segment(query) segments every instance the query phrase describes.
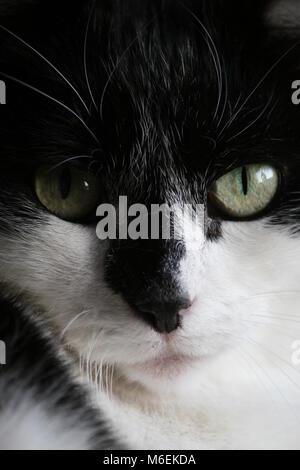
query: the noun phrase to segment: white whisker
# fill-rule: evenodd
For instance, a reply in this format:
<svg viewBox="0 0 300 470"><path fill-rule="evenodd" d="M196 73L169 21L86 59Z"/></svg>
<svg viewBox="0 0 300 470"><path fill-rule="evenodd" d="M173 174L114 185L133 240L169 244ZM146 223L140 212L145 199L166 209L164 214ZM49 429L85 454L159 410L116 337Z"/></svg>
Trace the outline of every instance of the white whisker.
<svg viewBox="0 0 300 470"><path fill-rule="evenodd" d="M248 351L244 350L244 351L252 360L255 365L261 370L263 374L268 380L272 387L275 389L286 404L291 412L291 413L294 417L294 410L291 404L286 398L284 394L283 394L281 390L270 375L265 369L259 361ZM273 403L276 403L272 396L268 392L268 396L270 395L272 400L273 400Z"/></svg>
<svg viewBox="0 0 300 470"><path fill-rule="evenodd" d="M0 29L1 29L9 34L20 42L28 48L33 52L51 67L67 84L73 91L79 99L88 113L89 114L91 113L90 112L85 102L77 90L59 69L49 60L42 54L36 49L16 34L11 31L7 28L1 25L0 24Z"/></svg>
<svg viewBox="0 0 300 470"><path fill-rule="evenodd" d="M286 366L288 366L288 368L292 369L292 371L298 373L296 374L300 375L300 370L299 370L292 365L292 364L285 360L276 353L267 348L263 345L252 338L248 336L247 337L247 341L254 344L258 346L270 356L270 355L274 357ZM297 383L297 387L300 391L300 385L298 384Z"/></svg>
<svg viewBox="0 0 300 470"><path fill-rule="evenodd" d="M240 136L256 124L263 116L266 112L270 105L273 99L274 95L274 93L268 101L266 105L258 116L245 127L228 140L227 142L230 142L234 140L238 137ZM278 102L277 100L276 105Z"/></svg>
<svg viewBox="0 0 300 470"><path fill-rule="evenodd" d="M252 325L257 328L261 326L266 326L275 330L278 330L274 333L279 336L283 335L284 336L292 340L292 341L296 339L295 335L293 336L291 335L291 331L283 329L282 328L280 324L274 324L273 322L267 321L260 321L249 319L244 319L244 321L250 325Z"/></svg>
<svg viewBox="0 0 300 470"><path fill-rule="evenodd" d="M60 338L60 339L64 339L63 338L67 332L76 321L83 316L91 312L91 310L86 310L81 312L72 319L63 330L61 333Z"/></svg>
<svg viewBox="0 0 300 470"><path fill-rule="evenodd" d="M87 47L88 35L92 16L94 11L95 5L95 1L94 1L90 11L86 29L84 43L84 69L87 86L92 102L96 110L97 111L98 111L95 99L92 91L88 74L87 61Z"/></svg>
<svg viewBox="0 0 300 470"><path fill-rule="evenodd" d="M220 138L223 133L236 119L240 114L247 104L257 91L270 75L273 71L284 59L286 57L300 44L300 41L297 41L294 45L289 48L286 52L279 57L276 61L263 76L259 81L257 84L244 101L236 112L225 125L222 129L218 136L218 140Z"/></svg>
<svg viewBox="0 0 300 470"><path fill-rule="evenodd" d="M27 88L52 101L66 110L74 116L80 122L97 143L99 145L101 144L100 143L97 137L87 125L85 122L77 113L62 102L58 100L50 95L35 87L19 79L8 74L1 72L0 71L0 75L7 79L19 84Z"/></svg>
<svg viewBox="0 0 300 470"><path fill-rule="evenodd" d="M117 61L113 69L109 75L109 76L103 90L100 102L100 115L102 122L103 120L103 115L104 99L108 88L110 84L112 79L118 68L130 50L133 46L139 39L140 34L146 29L154 22L157 17L157 15L155 15L149 22L145 24L137 34L135 38L133 39L125 50Z"/></svg>
<svg viewBox="0 0 300 470"><path fill-rule="evenodd" d="M80 156L75 156L67 159L50 168L48 171L50 172L64 165L69 162L81 159L86 159L93 160L93 158L92 156L78 155Z"/></svg>
<svg viewBox="0 0 300 470"><path fill-rule="evenodd" d="M220 58L216 45L212 37L206 27L193 11L180 1L177 2L192 16L201 28L205 35L204 38L207 45L209 49L214 65L216 72L218 83L218 97L217 104L213 119L216 119L220 106L223 92L223 76Z"/></svg>

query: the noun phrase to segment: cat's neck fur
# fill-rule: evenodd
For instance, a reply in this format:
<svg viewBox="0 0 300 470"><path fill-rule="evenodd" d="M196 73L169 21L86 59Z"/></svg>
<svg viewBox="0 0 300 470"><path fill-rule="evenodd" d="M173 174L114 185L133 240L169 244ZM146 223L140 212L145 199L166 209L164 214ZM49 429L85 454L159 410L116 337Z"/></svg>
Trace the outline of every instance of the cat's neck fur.
<svg viewBox="0 0 300 470"><path fill-rule="evenodd" d="M236 351L222 355L218 358L199 364L193 380L189 377L182 378L174 388L168 386L153 390L136 383L131 382L116 370L112 382L102 388L93 381L94 400L105 412L120 437L130 448L141 449L291 449L297 448L300 411L300 406L296 390L292 383L288 387L283 376L275 365L266 358L264 363L259 364L261 374L254 370L246 355L238 355ZM269 380L265 370L273 377L274 383ZM278 384L284 388L284 395L277 388ZM257 380L252 380L255 372ZM285 393L289 401L284 398Z"/></svg>

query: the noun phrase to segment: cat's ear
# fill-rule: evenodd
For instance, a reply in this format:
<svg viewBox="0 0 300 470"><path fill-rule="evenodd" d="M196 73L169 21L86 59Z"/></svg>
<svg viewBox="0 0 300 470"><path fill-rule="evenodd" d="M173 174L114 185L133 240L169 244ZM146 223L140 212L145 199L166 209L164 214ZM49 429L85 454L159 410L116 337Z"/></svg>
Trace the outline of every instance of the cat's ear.
<svg viewBox="0 0 300 470"><path fill-rule="evenodd" d="M267 4L265 12L265 20L270 30L273 34L282 36L300 38L300 0L270 0Z"/></svg>

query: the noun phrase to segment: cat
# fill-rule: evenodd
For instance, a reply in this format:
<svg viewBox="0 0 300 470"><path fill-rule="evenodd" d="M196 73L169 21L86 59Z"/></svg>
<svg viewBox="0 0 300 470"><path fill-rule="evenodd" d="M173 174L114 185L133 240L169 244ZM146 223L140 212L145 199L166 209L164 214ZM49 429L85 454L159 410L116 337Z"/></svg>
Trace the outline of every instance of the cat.
<svg viewBox="0 0 300 470"><path fill-rule="evenodd" d="M292 103L292 83L299 78L299 6L297 1L227 0L108 0L62 2L54 1L0 1L0 79L6 83L6 105L0 107L0 281L4 307L42 321L39 332L45 329L70 363L57 366L81 374L87 401L98 406L103 417L126 447L142 449L300 449L299 365L292 358L300 338L299 318L300 282L299 200L300 164L299 108ZM107 203L118 209L119 196L126 196L130 207L138 202L148 208L153 204L189 205L193 208L181 224L182 236L165 239L99 239L96 234L98 205ZM44 367L36 358L36 382L43 381ZM202 207L202 223L194 224L193 207ZM16 398L24 385L15 385Z"/></svg>

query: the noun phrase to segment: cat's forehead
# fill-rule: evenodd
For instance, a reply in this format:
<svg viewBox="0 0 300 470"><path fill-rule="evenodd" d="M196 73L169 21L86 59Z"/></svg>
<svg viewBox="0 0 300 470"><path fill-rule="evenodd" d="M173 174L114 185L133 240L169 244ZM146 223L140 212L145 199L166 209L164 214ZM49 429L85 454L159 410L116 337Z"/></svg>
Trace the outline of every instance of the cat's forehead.
<svg viewBox="0 0 300 470"><path fill-rule="evenodd" d="M247 72L256 73L250 66L255 62L257 67L261 66L263 42L256 39L263 33L257 29L257 35L250 40L245 29L237 27L238 18L224 17L223 11L218 13L216 1L208 9L207 2L193 3L193 10L187 6L188 2L153 2L146 1L141 9L137 7L137 2L123 2L123 8L112 8L107 14L106 7L100 6L86 32L89 38L87 47L93 48L95 52L87 51L90 56L92 70L105 68L101 76L97 77L99 89L103 84L112 86L118 81L117 89L124 88L135 93L140 99L148 100L150 94L152 102L157 97L159 103L164 96L172 95L175 99L178 94L188 100L186 104L191 104L201 98L203 104L209 97L209 93L224 80L226 75L231 78L230 88L242 89L243 85L242 78L247 81ZM166 8L157 7L158 3L164 3ZM171 107L176 100L172 100L168 103Z"/></svg>
<svg viewBox="0 0 300 470"><path fill-rule="evenodd" d="M89 116L79 107L78 98L54 72L45 73L45 64L13 38L2 33L12 51L6 61L16 54L22 60L9 65L8 70L17 68L18 75L62 102L79 115L79 119L62 106L58 108L53 102L42 100L40 94L33 94L21 87L16 87L15 96L29 103L20 110L20 121L28 120L27 109L34 110L30 117L30 127L34 120L33 155L38 152L38 160L58 155L58 160L70 155L90 154L100 156L101 161L119 165L122 172L124 161L130 167L153 172L157 168L182 167L182 163L204 175L208 174L208 169L217 168L220 174L243 161L260 161L263 156L275 155L273 148L275 140L286 136L289 128L285 123L296 112L283 112L290 102L290 83L286 81L286 88L278 90L279 73L286 65L285 46L269 55L266 38L267 32L260 18L258 2L217 1L144 1L129 0L122 2L88 2L80 15L70 12L59 27L52 28L49 36L36 36L35 31L26 32L25 37L59 68L88 104Z"/></svg>
<svg viewBox="0 0 300 470"><path fill-rule="evenodd" d="M95 52L89 52L91 80L95 82L95 91L106 135L111 138L111 129L117 130L119 141L129 142L131 134L143 141L146 137L152 148L159 135L166 142L179 142L189 151L188 146L214 147L216 138L223 135L230 126L230 137L234 136L236 120L229 120L241 106L243 112L239 114L239 124L251 120L251 112L273 105L274 76L260 84L258 93L251 93L261 79L272 60L267 55L263 42L264 33L256 22L257 34L249 40L248 24L241 28L237 18L230 16L232 12L224 15L224 6L218 11L219 2L213 2L209 7L208 2L164 2L166 8L158 7L156 2L145 2L143 9L139 8L137 2L124 2L121 8L108 11L100 5L87 36L90 38L88 44Z"/></svg>

